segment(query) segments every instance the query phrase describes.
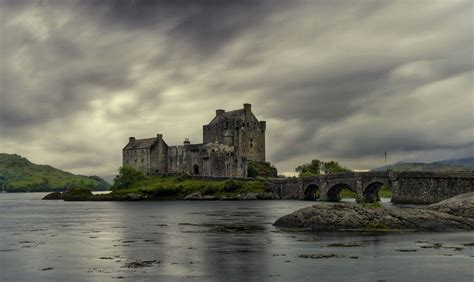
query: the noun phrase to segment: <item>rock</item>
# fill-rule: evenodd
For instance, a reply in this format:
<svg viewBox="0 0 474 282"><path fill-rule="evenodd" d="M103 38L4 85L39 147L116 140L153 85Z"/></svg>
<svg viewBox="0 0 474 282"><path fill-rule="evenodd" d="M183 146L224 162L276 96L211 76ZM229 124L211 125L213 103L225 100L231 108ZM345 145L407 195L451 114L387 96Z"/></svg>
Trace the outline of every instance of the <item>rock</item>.
<svg viewBox="0 0 474 282"><path fill-rule="evenodd" d="M93 195L90 189L88 188L73 188L71 189L66 191L62 193L62 198L66 201L80 201L89 200Z"/></svg>
<svg viewBox="0 0 474 282"><path fill-rule="evenodd" d="M202 196L201 200L217 200L218 198L219 197L208 195L204 195L206 196Z"/></svg>
<svg viewBox="0 0 474 282"><path fill-rule="evenodd" d="M239 200L257 200L258 193L248 192L250 193L242 194L244 195L239 195Z"/></svg>
<svg viewBox="0 0 474 282"><path fill-rule="evenodd" d="M198 200L202 199L202 194L199 192L195 192L197 193L194 193L187 195L182 199L186 200Z"/></svg>
<svg viewBox="0 0 474 282"><path fill-rule="evenodd" d="M374 205L362 205L347 203L318 203L318 204L298 210L277 220L274 225L289 228L298 228L315 231L342 231L359 230L378 231L417 230L434 231L464 229L474 229L474 219L470 219L456 216L436 211L419 208L410 208L382 207Z"/></svg>
<svg viewBox="0 0 474 282"><path fill-rule="evenodd" d="M262 192L258 194L257 195L257 199L262 200L270 200L274 199L274 196L272 192Z"/></svg>
<svg viewBox="0 0 474 282"><path fill-rule="evenodd" d="M435 204L429 205L428 209L450 214L452 215L466 217L470 218L474 218L474 192L469 193L461 194Z"/></svg>
<svg viewBox="0 0 474 282"><path fill-rule="evenodd" d="M139 193L129 193L125 195L126 200L136 201L143 200L147 198L148 197L144 195Z"/></svg>
<svg viewBox="0 0 474 282"><path fill-rule="evenodd" d="M43 200L60 200L64 199L62 197L62 193L60 192L53 192L46 195L46 196L41 199Z"/></svg>

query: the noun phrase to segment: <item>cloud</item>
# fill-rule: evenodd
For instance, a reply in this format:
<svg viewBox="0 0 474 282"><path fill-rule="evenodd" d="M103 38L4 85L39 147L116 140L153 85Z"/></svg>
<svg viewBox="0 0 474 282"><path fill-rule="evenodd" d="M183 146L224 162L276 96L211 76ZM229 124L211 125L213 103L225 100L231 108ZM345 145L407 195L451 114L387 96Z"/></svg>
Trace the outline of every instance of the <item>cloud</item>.
<svg viewBox="0 0 474 282"><path fill-rule="evenodd" d="M121 151L129 136L148 137L162 132L168 144L180 144L186 136L194 142L202 142L201 126L211 120L216 108L237 109L245 102L251 102L257 117L267 121L267 157L282 171L292 171L296 166L313 158L334 159L355 169L374 167L383 164L383 152L388 152L391 161L408 160L428 161L474 155L474 110L472 49L472 1L366 1L362 3L347 1L210 1L5 1L1 2L0 139L2 151L22 154L39 163L47 163L79 173L109 175L120 165Z"/></svg>

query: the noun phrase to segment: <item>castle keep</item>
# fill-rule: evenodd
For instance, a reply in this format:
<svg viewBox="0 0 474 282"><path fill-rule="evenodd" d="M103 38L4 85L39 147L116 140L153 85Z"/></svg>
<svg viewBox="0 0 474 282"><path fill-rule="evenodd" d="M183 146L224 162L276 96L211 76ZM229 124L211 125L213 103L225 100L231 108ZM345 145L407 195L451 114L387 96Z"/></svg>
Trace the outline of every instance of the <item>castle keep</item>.
<svg viewBox="0 0 474 282"><path fill-rule="evenodd" d="M250 104L245 104L243 109L226 112L221 109L216 110L216 115L208 124L203 126L203 144L191 144L187 138L182 145L168 146L160 133L155 138L137 139L131 136L128 143L123 149L123 165L132 167L146 174L163 173L185 173L203 176L238 177L247 177L247 160L265 162L265 140L266 122L258 120L252 112Z"/></svg>

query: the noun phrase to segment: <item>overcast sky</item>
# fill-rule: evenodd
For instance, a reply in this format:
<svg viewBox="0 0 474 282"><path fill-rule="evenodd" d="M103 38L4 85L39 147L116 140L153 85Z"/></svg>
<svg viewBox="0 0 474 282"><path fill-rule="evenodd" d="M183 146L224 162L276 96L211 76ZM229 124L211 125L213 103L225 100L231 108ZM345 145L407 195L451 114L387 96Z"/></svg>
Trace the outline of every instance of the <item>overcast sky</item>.
<svg viewBox="0 0 474 282"><path fill-rule="evenodd" d="M229 110L242 108L243 103L250 102L258 119L267 121L267 159L276 165L280 172L293 171L296 166L314 159L335 160L353 169L370 169L384 164L384 152L388 152L389 162L406 161L427 161L474 156L473 31L473 2L452 0L352 1L241 1L186 1L182 0L156 1L38 1L0 0L0 152L21 154L36 163L47 164L76 173L112 176L121 164L121 150L131 136L143 138L162 133L168 145L181 144L186 136L196 143L202 142L202 126L211 120L217 108Z"/></svg>

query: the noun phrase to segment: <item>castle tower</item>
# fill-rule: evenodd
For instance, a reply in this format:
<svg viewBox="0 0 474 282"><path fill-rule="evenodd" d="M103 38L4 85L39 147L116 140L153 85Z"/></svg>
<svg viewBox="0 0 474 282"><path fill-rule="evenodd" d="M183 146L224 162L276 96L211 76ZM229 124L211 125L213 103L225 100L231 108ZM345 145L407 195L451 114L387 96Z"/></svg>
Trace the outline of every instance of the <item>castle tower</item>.
<svg viewBox="0 0 474 282"><path fill-rule="evenodd" d="M216 115L209 124L203 126L203 140L204 144L212 143L231 144L236 148L236 152L239 156L246 157L249 159L262 162L265 161L265 137L266 125L265 121L259 121L252 112L251 104L245 103L242 109L227 112L221 109L216 110Z"/></svg>

